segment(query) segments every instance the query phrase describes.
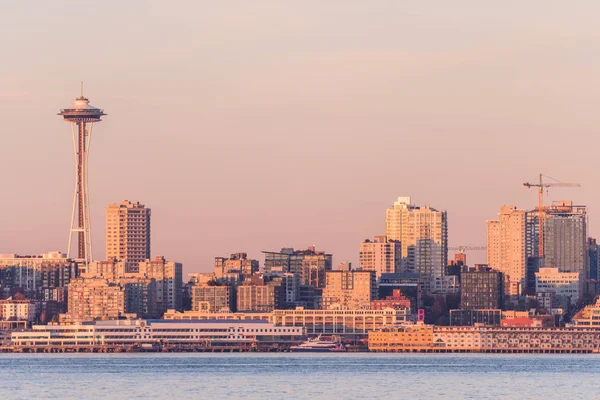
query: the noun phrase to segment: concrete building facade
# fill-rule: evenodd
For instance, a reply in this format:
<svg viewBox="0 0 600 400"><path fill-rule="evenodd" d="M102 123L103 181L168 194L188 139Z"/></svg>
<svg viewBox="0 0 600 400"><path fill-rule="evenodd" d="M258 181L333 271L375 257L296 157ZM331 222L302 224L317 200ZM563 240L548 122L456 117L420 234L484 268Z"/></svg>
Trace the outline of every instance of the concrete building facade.
<svg viewBox="0 0 600 400"><path fill-rule="evenodd" d="M580 299L583 294L583 280L579 272L560 272L558 268L540 268L539 272L535 272L536 280L536 294L547 293L552 293L553 302L552 307L560 307L565 308L576 303Z"/></svg>
<svg viewBox="0 0 600 400"><path fill-rule="evenodd" d="M135 276L142 278L150 278L156 280L157 289L156 291L157 310L160 316L168 309L172 309L181 310L183 305L182 276L182 263L168 261L162 256L158 256L153 260L147 260L139 263L139 270Z"/></svg>
<svg viewBox="0 0 600 400"><path fill-rule="evenodd" d="M228 310L232 310L232 287L225 285L221 286L209 285L192 286L192 310L199 311L201 308L206 309L211 312L217 312L224 309Z"/></svg>
<svg viewBox="0 0 600 400"><path fill-rule="evenodd" d="M586 246L587 238L587 214L586 207L582 206L574 206L571 201L559 201L546 208L546 217L544 221L544 267L549 268L556 268L561 272L577 272L584 278L588 277Z"/></svg>
<svg viewBox="0 0 600 400"><path fill-rule="evenodd" d="M332 255L320 250L316 250L316 246L311 246L305 250L295 250L292 248L284 248L279 252L272 252L262 251L265 255L265 262L264 266L267 273L274 272L284 272L297 273L301 277L303 285L311 285L317 288L323 288L325 285L325 273L332 270Z"/></svg>
<svg viewBox="0 0 600 400"><path fill-rule="evenodd" d="M248 258L246 253L233 253L229 258L221 257L215 257L215 266L214 273L217 279L221 279L228 273L233 272L237 272L246 277L258 272L259 268L259 260L248 259Z"/></svg>
<svg viewBox="0 0 600 400"><path fill-rule="evenodd" d="M384 236L375 236L374 241L366 240L360 244L359 261L361 269L365 271L372 271L376 273L377 279L383 274L400 272L402 268L402 247L401 243L397 241L389 240Z"/></svg>
<svg viewBox="0 0 600 400"><path fill-rule="evenodd" d="M498 220L486 221L487 227L487 262L490 268L503 273L506 281L505 289L505 293L511 296L516 296L521 295L526 285L528 255L527 250L527 212L524 210L520 210L513 206L502 206L498 216Z"/></svg>
<svg viewBox="0 0 600 400"><path fill-rule="evenodd" d="M326 285L323 291L322 302L322 307L325 309L337 308L342 309L352 309L354 310L370 308L370 301L377 298L377 283L375 271L369 271L355 270L353 271L328 271L326 277Z"/></svg>
<svg viewBox="0 0 600 400"><path fill-rule="evenodd" d="M445 211L439 211L428 206L424 207L413 205L410 197L400 197L386 212L386 235L387 239L401 242L403 262L402 272L413 272L419 274L423 282L424 290L434 292L446 290L445 271L448 255L448 234L447 215Z"/></svg>
<svg viewBox="0 0 600 400"><path fill-rule="evenodd" d="M151 210L138 202L135 203L125 200L118 204L110 204L106 209L106 259L115 259L125 262L129 272L135 272L137 267L138 263L151 258Z"/></svg>

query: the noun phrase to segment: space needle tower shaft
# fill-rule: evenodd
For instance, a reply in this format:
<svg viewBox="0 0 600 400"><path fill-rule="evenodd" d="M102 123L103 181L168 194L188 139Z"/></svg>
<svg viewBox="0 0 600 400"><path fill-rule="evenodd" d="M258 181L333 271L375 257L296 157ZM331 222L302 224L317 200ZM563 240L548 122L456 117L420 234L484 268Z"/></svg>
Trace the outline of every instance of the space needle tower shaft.
<svg viewBox="0 0 600 400"><path fill-rule="evenodd" d="M72 240L75 233L77 237L77 259L87 265L93 259L90 221L88 175L88 159L91 142L93 123L101 121L101 117L105 115L102 109L91 106L88 99L83 94L83 83L82 85L81 96L76 99L72 108L62 109L58 115L63 116L65 122L70 122L75 156L75 186L68 246L67 257L72 258Z"/></svg>

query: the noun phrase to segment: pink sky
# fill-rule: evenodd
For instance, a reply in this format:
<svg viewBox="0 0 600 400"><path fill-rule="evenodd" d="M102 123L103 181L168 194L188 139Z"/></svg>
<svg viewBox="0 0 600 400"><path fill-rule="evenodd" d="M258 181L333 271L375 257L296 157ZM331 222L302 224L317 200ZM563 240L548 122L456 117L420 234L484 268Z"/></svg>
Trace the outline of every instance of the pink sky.
<svg viewBox="0 0 600 400"><path fill-rule="evenodd" d="M70 129L56 114L78 95L80 79L86 81L86 96L109 115L95 128L90 163L90 185L95 258L104 257L104 207L127 198L152 208L152 253L183 262L185 273L211 270L214 257L243 251L262 261L261 251L313 245L334 254L334 264L347 260L357 262L360 240L384 233L385 209L399 196L412 196L414 202L448 210L450 245L485 245L485 219L494 219L503 203L532 208L538 196L521 185L541 172L565 181L581 183L581 189L553 189L548 200L565 198L590 207L590 234L598 235L595 199L599 197L596 162L600 142L595 131L600 124L600 26L597 21L599 2L533 1L529 2L433 1L238 1L224 2L102 1L44 1L4 4L0 17L3 54L0 66L0 114L3 194L0 198L0 253L36 254L52 250L66 251L74 179ZM483 253L471 259L484 262Z"/></svg>

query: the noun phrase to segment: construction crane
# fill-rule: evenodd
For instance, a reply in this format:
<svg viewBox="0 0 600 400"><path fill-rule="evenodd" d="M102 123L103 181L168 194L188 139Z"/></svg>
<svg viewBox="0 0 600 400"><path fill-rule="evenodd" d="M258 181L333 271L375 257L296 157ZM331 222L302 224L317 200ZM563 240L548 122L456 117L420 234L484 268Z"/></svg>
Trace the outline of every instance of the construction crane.
<svg viewBox="0 0 600 400"><path fill-rule="evenodd" d="M539 173L538 179L538 183L531 183L527 182L523 184L526 188L538 187L538 204L537 208L538 214L539 231L538 236L538 257L544 257L544 220L543 216L544 210L543 200L544 194L544 189L547 189L551 187L579 187L582 185L575 183L565 183L551 177ZM555 182L544 182L543 178L552 179Z"/></svg>
<svg viewBox="0 0 600 400"><path fill-rule="evenodd" d="M458 252L463 253L466 251L480 251L487 250L487 246L455 246L453 247L448 247L448 250L453 251L460 251Z"/></svg>

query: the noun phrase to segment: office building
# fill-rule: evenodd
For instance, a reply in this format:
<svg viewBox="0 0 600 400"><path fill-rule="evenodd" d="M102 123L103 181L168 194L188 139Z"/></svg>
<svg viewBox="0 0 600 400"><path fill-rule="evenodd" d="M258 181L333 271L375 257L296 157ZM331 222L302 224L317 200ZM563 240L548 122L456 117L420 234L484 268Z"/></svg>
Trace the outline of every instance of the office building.
<svg viewBox="0 0 600 400"><path fill-rule="evenodd" d="M370 302L377 297L376 275L374 271L354 270L356 271L328 271L326 275L326 285L323 290L322 301L322 305L324 309L329 309L333 308L342 309L350 309L354 310L370 308Z"/></svg>
<svg viewBox="0 0 600 400"><path fill-rule="evenodd" d="M476 265L473 267L463 266L461 273L461 309L469 310L478 309L499 309L503 307L503 277L501 272L493 270L486 265Z"/></svg>
<svg viewBox="0 0 600 400"><path fill-rule="evenodd" d="M106 259L115 259L125 262L127 267L127 272L135 272L139 263L151 258L150 250L151 246L150 238L151 234L151 210L138 202L135 203L125 200L118 204L110 204L106 209Z"/></svg>
<svg viewBox="0 0 600 400"><path fill-rule="evenodd" d="M365 271L372 271L376 273L377 279L383 274L400 272L402 264L402 248L401 243L397 241L389 240L384 236L375 236L373 241L367 239L360 244L360 249L359 258L360 268Z"/></svg>
<svg viewBox="0 0 600 400"><path fill-rule="evenodd" d="M410 197L400 197L386 212L386 235L387 239L401 242L403 262L402 270L396 272L409 272L418 273L426 291L431 292L436 292L453 290L450 286L454 286L454 282L448 282L444 279L448 253L447 237L448 233L447 216L446 211L440 211L427 206L423 207L412 205Z"/></svg>

